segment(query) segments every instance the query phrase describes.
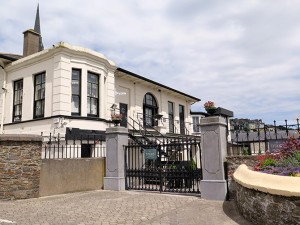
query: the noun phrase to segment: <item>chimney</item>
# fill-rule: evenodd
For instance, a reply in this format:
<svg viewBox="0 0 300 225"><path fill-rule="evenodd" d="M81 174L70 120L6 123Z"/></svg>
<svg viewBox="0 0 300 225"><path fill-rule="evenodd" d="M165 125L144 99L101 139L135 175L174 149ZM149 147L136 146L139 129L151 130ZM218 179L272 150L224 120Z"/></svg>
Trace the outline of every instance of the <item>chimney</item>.
<svg viewBox="0 0 300 225"><path fill-rule="evenodd" d="M38 52L40 51L40 34L31 29L30 29L23 32L24 36L23 54L24 57Z"/></svg>

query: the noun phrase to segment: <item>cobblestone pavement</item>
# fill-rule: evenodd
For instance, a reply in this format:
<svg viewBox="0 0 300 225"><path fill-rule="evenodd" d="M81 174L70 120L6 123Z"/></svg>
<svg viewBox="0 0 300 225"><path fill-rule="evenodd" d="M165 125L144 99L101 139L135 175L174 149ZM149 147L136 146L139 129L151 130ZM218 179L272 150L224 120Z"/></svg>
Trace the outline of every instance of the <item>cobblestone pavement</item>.
<svg viewBox="0 0 300 225"><path fill-rule="evenodd" d="M0 225L7 225L11 224L26 225L90 225L94 224L109 225L144 225L148 224L155 225L175 225L179 224L190 225L198 225L202 224L217 225L228 225L235 224L250 225L237 213L233 202L207 201L194 196L171 195L155 193L126 191L122 192L106 191L97 191L76 193L33 199L13 201L0 201Z"/></svg>

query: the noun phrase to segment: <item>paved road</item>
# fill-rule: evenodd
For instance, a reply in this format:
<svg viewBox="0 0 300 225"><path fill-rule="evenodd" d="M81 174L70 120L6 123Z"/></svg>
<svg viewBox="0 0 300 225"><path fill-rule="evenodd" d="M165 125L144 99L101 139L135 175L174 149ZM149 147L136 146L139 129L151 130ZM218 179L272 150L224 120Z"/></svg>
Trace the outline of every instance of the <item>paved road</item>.
<svg viewBox="0 0 300 225"><path fill-rule="evenodd" d="M0 225L16 224L21 225L91 225L95 224L108 225L144 225L148 224L155 225L176 225L180 224L189 225L223 225L230 225L234 224L251 225L237 213L233 202L228 202L208 201L192 196L171 195L155 193L126 191L122 192L106 191L94 191L88 192L75 193L35 199L12 201L0 201Z"/></svg>

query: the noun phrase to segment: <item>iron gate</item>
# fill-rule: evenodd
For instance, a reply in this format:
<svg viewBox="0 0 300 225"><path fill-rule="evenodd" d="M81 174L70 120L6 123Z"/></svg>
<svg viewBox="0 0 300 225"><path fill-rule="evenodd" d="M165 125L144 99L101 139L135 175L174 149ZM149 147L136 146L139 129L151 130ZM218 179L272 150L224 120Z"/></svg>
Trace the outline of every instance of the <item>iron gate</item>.
<svg viewBox="0 0 300 225"><path fill-rule="evenodd" d="M125 146L125 180L126 190L142 190L153 191L168 192L191 193L196 193L200 194L200 181L202 178L201 155L200 148L200 142L196 140L178 140L173 142L148 145L131 145Z"/></svg>

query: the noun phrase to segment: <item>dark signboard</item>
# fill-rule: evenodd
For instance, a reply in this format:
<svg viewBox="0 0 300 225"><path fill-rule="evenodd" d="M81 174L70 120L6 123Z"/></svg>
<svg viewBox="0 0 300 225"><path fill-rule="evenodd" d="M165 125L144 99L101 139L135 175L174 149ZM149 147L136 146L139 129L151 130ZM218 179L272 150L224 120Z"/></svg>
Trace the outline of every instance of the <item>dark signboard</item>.
<svg viewBox="0 0 300 225"><path fill-rule="evenodd" d="M144 151L144 156L145 160L156 160L157 158L157 149L155 148L149 148L147 149L143 149Z"/></svg>

